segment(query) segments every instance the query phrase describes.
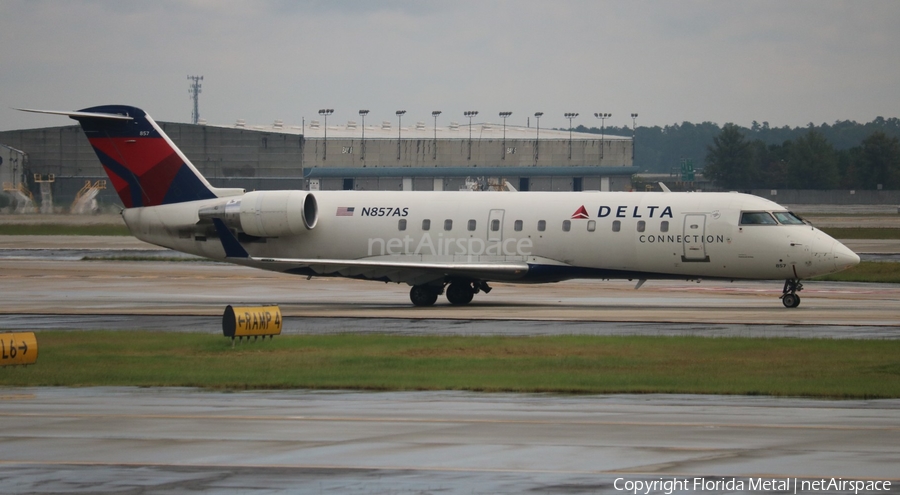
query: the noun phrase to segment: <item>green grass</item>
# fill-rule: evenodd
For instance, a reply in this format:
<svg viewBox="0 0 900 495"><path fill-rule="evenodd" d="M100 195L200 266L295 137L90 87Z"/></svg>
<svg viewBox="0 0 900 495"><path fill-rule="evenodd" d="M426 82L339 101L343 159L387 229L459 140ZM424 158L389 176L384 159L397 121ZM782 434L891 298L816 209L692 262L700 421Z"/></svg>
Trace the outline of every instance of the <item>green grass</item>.
<svg viewBox="0 0 900 495"><path fill-rule="evenodd" d="M268 389L453 390L573 393L645 393L746 394L843 398L900 397L900 341L670 337L607 337L585 336L539 337L423 337L368 335L280 336L272 340L239 344L232 350L230 340L219 335L130 331L94 331L86 332L38 332L39 354L37 365L0 369L0 386L181 386L217 389Z"/></svg>
<svg viewBox="0 0 900 495"><path fill-rule="evenodd" d="M104 224L92 225L39 224L23 225L25 224L0 224L0 235L79 235L102 236L130 236L131 234L125 225L108 225Z"/></svg>
<svg viewBox="0 0 900 495"><path fill-rule="evenodd" d="M823 228L820 230L837 239L900 239L900 228Z"/></svg>
<svg viewBox="0 0 900 495"><path fill-rule="evenodd" d="M827 281L854 282L885 283L900 283L900 263L890 262L884 262L862 261L859 265L843 271L828 275L813 278L812 280Z"/></svg>

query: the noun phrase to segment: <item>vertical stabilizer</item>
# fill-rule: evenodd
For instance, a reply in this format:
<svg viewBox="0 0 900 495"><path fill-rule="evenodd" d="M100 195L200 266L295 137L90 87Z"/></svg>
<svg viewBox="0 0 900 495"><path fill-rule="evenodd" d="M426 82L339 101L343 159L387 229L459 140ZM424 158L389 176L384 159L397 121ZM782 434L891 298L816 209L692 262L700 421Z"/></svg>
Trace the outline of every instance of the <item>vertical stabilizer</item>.
<svg viewBox="0 0 900 495"><path fill-rule="evenodd" d="M167 136L153 119L142 110L131 106L112 105L87 108L69 116L79 122L125 207L152 206L213 198L217 197L210 185ZM129 119L113 119L113 114L131 118Z"/></svg>
<svg viewBox="0 0 900 495"><path fill-rule="evenodd" d="M21 109L30 112L65 115L79 122L122 202L126 208L164 205L241 194L242 190L213 188L152 118L139 108L122 105L107 105L88 108L74 112Z"/></svg>

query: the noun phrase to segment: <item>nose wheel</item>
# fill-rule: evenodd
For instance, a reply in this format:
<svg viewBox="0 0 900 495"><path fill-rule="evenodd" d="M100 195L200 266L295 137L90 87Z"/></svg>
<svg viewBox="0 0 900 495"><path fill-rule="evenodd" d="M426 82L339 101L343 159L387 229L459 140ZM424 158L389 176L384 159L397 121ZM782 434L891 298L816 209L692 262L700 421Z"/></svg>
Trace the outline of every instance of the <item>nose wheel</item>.
<svg viewBox="0 0 900 495"><path fill-rule="evenodd" d="M797 293L803 289L802 283L798 280L786 280L781 298L784 306L788 308L795 308L799 306L801 299Z"/></svg>

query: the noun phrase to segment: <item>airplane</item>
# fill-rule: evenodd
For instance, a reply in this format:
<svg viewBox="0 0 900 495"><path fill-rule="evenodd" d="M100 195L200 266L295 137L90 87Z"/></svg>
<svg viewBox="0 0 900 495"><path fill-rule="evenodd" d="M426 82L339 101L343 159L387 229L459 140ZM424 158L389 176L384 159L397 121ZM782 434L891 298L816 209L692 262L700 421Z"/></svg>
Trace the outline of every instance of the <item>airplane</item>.
<svg viewBox="0 0 900 495"><path fill-rule="evenodd" d="M628 192L314 191L294 190L260 191L213 187L151 117L137 107L107 104L72 112L20 109L26 111L67 116L79 122L125 207L121 215L134 236L149 243L219 261L302 276L331 276L409 284L411 302L416 306L433 306L443 292L451 305L467 305L478 292L491 292L490 283L550 283L573 279L637 279L636 290L647 280L785 280L780 298L787 309L800 306L801 280L842 270L859 264L859 257L847 247L774 202L752 195L737 193Z"/></svg>

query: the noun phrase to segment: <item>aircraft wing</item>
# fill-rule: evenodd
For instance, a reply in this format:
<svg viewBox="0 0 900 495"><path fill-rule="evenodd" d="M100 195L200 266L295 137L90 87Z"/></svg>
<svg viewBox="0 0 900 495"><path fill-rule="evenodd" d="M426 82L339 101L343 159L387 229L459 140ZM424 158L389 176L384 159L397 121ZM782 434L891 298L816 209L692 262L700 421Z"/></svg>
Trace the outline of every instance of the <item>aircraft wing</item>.
<svg viewBox="0 0 900 495"><path fill-rule="evenodd" d="M419 285L442 280L449 276L486 280L513 280L524 276L529 270L528 264L524 262L431 262L364 259L358 260L306 259L272 258L258 258L254 257L236 258L229 257L229 261L264 269L311 276L333 276L337 275L345 277L388 281L413 285Z"/></svg>
<svg viewBox="0 0 900 495"><path fill-rule="evenodd" d="M437 262L379 257L353 260L343 259L317 259L251 257L221 220L217 218L213 221L229 261L248 266L281 272L312 276L327 276L338 275L346 277L388 281L416 285L437 281L442 281L448 276L452 276L485 280L514 280L525 276L530 267L525 261L493 261L487 262L447 261Z"/></svg>

